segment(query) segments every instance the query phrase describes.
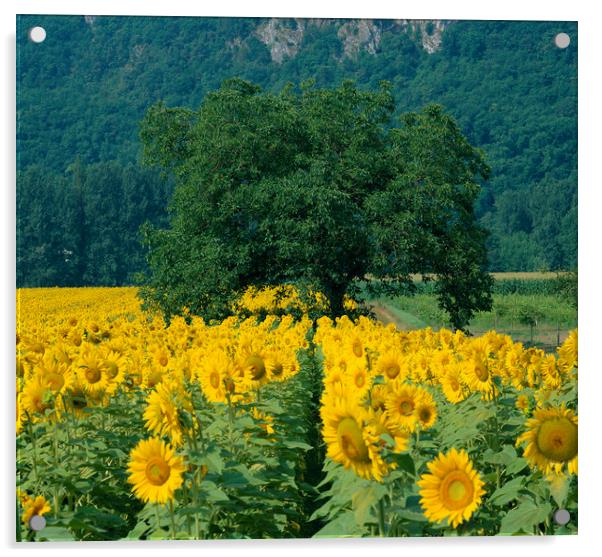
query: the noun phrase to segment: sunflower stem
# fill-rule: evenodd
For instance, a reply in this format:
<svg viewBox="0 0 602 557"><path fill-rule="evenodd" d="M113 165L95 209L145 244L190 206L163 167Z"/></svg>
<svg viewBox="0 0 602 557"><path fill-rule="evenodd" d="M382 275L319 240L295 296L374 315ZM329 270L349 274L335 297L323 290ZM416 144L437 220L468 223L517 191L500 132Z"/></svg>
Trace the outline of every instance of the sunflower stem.
<svg viewBox="0 0 602 557"><path fill-rule="evenodd" d="M38 479L37 455L37 448L36 439L33 426L30 417L28 413L26 413L28 426L29 431L32 443L33 455L33 464L34 480L37 485Z"/></svg>
<svg viewBox="0 0 602 557"><path fill-rule="evenodd" d="M159 507L156 503L155 506L155 515L157 526L157 531L160 531L161 529L159 513Z"/></svg>
<svg viewBox="0 0 602 557"><path fill-rule="evenodd" d="M56 469L60 469L60 464L58 456L58 444L57 429L55 426L53 429L53 446L54 458ZM59 490L58 485L54 484L53 491L54 515L57 519L59 512Z"/></svg>
<svg viewBox="0 0 602 557"><path fill-rule="evenodd" d="M172 539L176 540L176 533L175 516L173 504L173 500L169 499L169 507L171 524L172 532Z"/></svg>
<svg viewBox="0 0 602 557"><path fill-rule="evenodd" d="M233 408L231 399L231 395L229 393L227 394L228 410L229 423L228 434L228 439L231 450L234 454L235 450L233 438L234 430L234 421Z"/></svg>
<svg viewBox="0 0 602 557"><path fill-rule="evenodd" d="M382 538L386 536L385 523L385 516L384 497L378 501L378 516L379 534Z"/></svg>
<svg viewBox="0 0 602 557"><path fill-rule="evenodd" d="M195 469L193 473L192 485L193 489L193 501L195 508L198 508L199 498L199 487L201 482L200 478L201 468L197 465L195 465ZM194 431L189 435L187 435L190 449L196 452L198 451L198 447L195 436ZM194 531L195 539L200 539L200 533L198 512L195 512L194 517ZM199 430L202 436L202 431L199 424Z"/></svg>
<svg viewBox="0 0 602 557"><path fill-rule="evenodd" d="M20 499L17 494L16 501L16 542L22 542L22 531L21 524L22 520L21 513L21 508Z"/></svg>
<svg viewBox="0 0 602 557"><path fill-rule="evenodd" d="M499 450L500 446L500 433L498 417L498 394L496 385L494 383L493 393L492 393L494 404L494 434L493 447L495 451ZM496 469L496 486L498 490L501 485L501 472L499 464L496 464L495 471Z"/></svg>

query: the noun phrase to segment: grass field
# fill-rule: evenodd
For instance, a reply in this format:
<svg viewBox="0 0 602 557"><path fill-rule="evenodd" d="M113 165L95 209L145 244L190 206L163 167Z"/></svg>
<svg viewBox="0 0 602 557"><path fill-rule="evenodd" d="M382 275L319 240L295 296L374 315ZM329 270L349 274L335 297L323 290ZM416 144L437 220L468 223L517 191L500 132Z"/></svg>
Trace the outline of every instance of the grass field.
<svg viewBox="0 0 602 557"><path fill-rule="evenodd" d="M489 274L496 280L549 280L554 279L559 275L561 276L567 274L562 272L544 272L540 271L534 272L524 272L517 271L513 272L493 272ZM411 274L414 281L421 281L423 275L419 274Z"/></svg>
<svg viewBox="0 0 602 557"><path fill-rule="evenodd" d="M565 340L571 330L577 327L577 309L567 298L554 293L558 274L539 272L508 272L504 273L492 273L495 283L493 299L494 303L491 311L478 313L468 327L472 334L479 335L491 329L510 336L516 341L540 347L549 351L553 350ZM420 276L415 276L419 292L413 296L384 297L371 301L371 306L377 318L386 323L394 323L404 330L413 330L431 326L435 330L450 326L446 313L438 307L436 297L432 289L428 291Z"/></svg>

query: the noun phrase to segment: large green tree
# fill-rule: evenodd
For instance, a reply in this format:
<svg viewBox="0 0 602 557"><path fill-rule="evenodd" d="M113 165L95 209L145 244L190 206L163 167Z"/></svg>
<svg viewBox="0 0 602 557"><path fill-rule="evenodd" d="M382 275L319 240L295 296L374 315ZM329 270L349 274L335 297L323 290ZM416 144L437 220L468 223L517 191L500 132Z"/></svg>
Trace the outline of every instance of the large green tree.
<svg viewBox="0 0 602 557"><path fill-rule="evenodd" d="M376 92L360 91L349 81L334 89L317 89L310 81L297 89L288 85L278 94L263 92L259 86L234 78L206 97L198 111L155 104L143 119L141 135L147 161L174 172L177 181L170 207L170 228L145 230L151 273L143 295L147 304L160 307L168 317L185 309L208 318L224 318L234 297L248 286L294 283L302 289L318 289L328 296L333 316L343 314L343 295L353 293L358 283L370 276L370 287L377 291L398 292L412 287L411 273L428 274L436 279L439 299L455 327L464 327L476 311L490 308L491 280L486 273L485 233L475 222L473 207L479 192L478 180L490 172L479 151L470 146L452 119L437 105L427 106L421 113L404 115L396 128L392 122L395 106L389 85L383 82Z"/></svg>

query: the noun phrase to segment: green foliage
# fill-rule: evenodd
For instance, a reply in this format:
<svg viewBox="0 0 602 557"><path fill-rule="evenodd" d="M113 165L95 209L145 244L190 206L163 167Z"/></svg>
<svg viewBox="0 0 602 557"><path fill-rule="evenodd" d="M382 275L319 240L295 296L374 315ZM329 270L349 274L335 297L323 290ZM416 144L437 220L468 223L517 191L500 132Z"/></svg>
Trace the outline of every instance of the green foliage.
<svg viewBox="0 0 602 557"><path fill-rule="evenodd" d="M324 502L312 518L321 517L327 523L315 536L395 536L506 535L569 533L576 531L576 520L563 533L553 522L553 510L567 505L572 515L576 510L576 478L562 475L557 480L549 480L540 472L529 468L527 460L518 454L515 445L516 439L524 429L527 417L513 405L518 393L514 388L505 386L495 400L483 400L479 394L474 394L458 404L449 404L439 391L434 393L439 411L434 428L412 435L409 453L396 454L385 451L385 459L398 465L380 483L361 479L351 471L327 459L324 466L326 477L321 486L321 498ZM482 503L468 522L454 529L446 523L432 523L427 520L420 505L420 496L416 481L429 472L427 464L441 452L446 452L453 447L466 450L477 472L485 483ZM555 402L570 400L570 406L575 404L575 390L568 386ZM520 394L533 395L528 388Z"/></svg>
<svg viewBox="0 0 602 557"><path fill-rule="evenodd" d="M456 120L471 144L485 148L492 171L490 180L484 183L476 211L481 224L492 232L488 242L491 270L570 269L577 265L577 61L578 35L576 22L450 21L442 35L441 49L430 55L422 48L420 36L402 30L391 20L374 20L381 36L373 54L361 48L356 56L346 57L338 31L345 21L333 20L320 26L307 24L297 54L273 63L268 47L257 38L257 28L268 20L255 18L99 17L87 22L80 16L21 16L17 17L17 162L19 171L40 164L46 174L63 172L79 155L84 165L115 160L123 164L136 161L141 152L137 125L151 105L163 98L168 106L197 106L226 79L236 76L258 83L265 91L279 91L287 83L314 78L318 87L332 87L352 77L361 89L375 89L381 79L390 80L398 112L416 111L429 102L441 103ZM41 24L49 34L43 44L33 44L27 37L28 28ZM552 41L557 32L566 32L572 37L569 49L557 49ZM284 19L285 25L296 30L298 22ZM55 284L49 275L44 284Z"/></svg>
<svg viewBox="0 0 602 557"><path fill-rule="evenodd" d="M575 270L562 274L558 274L554 282L555 289L558 296L563 300L567 302L576 310L578 306L578 272Z"/></svg>
<svg viewBox="0 0 602 557"><path fill-rule="evenodd" d="M71 416L66 416L57 424L28 424L26 431L17 437L17 483L20 489L33 494L44 494L54 510L46 516L48 527L38 535L50 539L111 540L125 537L136 521L136 515L144 505L131 496L127 476L128 449L134 446L140 437L131 431L143 431L143 423L140 415L122 411L118 407L121 402L117 401L114 407L86 410L85 419L76 420ZM127 399L122 396L121 405Z"/></svg>
<svg viewBox="0 0 602 557"><path fill-rule="evenodd" d="M146 229L151 274L149 286L142 292L148 306L158 305L167 317L181 312L183 308L210 319L226 317L234 297L247 287L293 283L325 293L333 315L343 314L343 296L368 273L387 280L370 283L371 289L398 292L409 282L412 271L437 275L437 295L455 327L463 327L477 310L490 308L491 277L486 273L485 232L476 224L472 206L480 189L474 180L489 173L480 153L470 146L450 117L438 106L429 106L421 113L404 115L400 128L386 128L394 108L388 84L373 93L361 92L350 81L335 89L318 89L306 82L298 93L290 86L275 96L244 80L229 80L219 90L208 95L197 112L157 105L150 110L141 126L147 160L173 171L178 179L171 207L171 228L164 230Z"/></svg>
<svg viewBox="0 0 602 557"><path fill-rule="evenodd" d="M314 448L316 404L308 395L319 385L318 368L312 354L300 354L303 369L289 381L263 387L259 402L238 405L214 404L205 400L197 383L187 385L193 401L193 414L180 410L180 418L185 424L197 419L202 431L195 437L185 436L186 474L172 514L168 505L142 504L132 493L132 486L127 482L129 454L143 436L148 437L142 417L146 392L120 393L106 408L89 408L84 416L63 415L61 421L35 424L17 437L17 485L25 492L44 495L54 509L45 516L48 526L34 537L38 540L90 540L194 538L283 538L311 536L318 527L308 522L316 492L322 461L318 455L319 467L313 461L318 450Z"/></svg>
<svg viewBox="0 0 602 557"><path fill-rule="evenodd" d="M17 287L94 285L111 286L135 283L135 276L146 268L139 229L146 220L158 225L166 221L165 209L171 190L171 181L161 177L157 171L130 164L124 166L116 162L110 162L84 165L78 160L68 167L64 175L54 173L35 165L17 174Z"/></svg>

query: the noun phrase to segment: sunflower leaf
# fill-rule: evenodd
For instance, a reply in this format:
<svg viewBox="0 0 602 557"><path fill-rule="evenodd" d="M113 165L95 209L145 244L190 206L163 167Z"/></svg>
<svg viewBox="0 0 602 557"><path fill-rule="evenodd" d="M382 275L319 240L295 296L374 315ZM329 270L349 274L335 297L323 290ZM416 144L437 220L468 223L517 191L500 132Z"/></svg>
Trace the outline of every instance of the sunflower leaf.
<svg viewBox="0 0 602 557"><path fill-rule="evenodd" d="M387 489L384 485L378 484L371 484L355 492L352 497L352 501L355 519L358 526L362 526L368 519L370 509L387 493Z"/></svg>
<svg viewBox="0 0 602 557"><path fill-rule="evenodd" d="M549 479L549 486L550 492L555 501L559 508L563 508L565 504L569 489L570 485L570 477L563 475L552 475Z"/></svg>
<svg viewBox="0 0 602 557"><path fill-rule="evenodd" d="M517 507L509 511L502 520L499 534L505 535L514 534L518 532L522 532L528 534L532 533L533 527L545 521L550 515L552 508L548 502L538 506L532 500L527 499Z"/></svg>
<svg viewBox="0 0 602 557"><path fill-rule="evenodd" d="M519 494L524 482L524 476L521 476L514 478L499 488L494 491L489 500L495 505L502 506L515 499Z"/></svg>

